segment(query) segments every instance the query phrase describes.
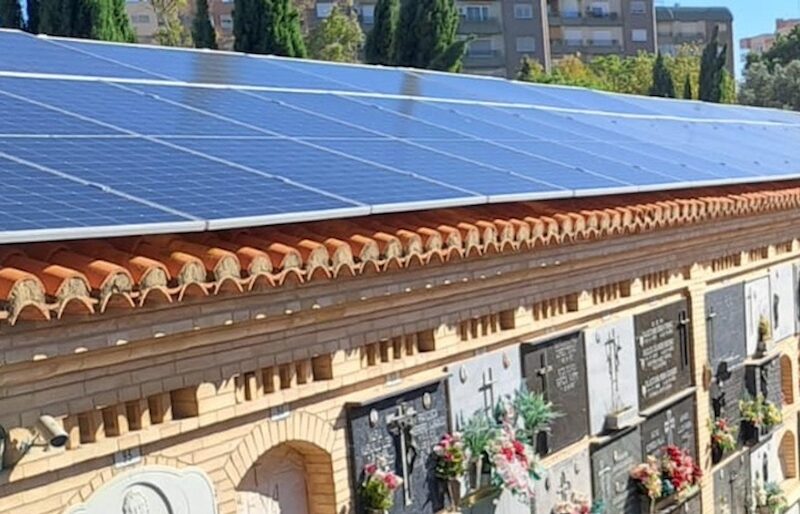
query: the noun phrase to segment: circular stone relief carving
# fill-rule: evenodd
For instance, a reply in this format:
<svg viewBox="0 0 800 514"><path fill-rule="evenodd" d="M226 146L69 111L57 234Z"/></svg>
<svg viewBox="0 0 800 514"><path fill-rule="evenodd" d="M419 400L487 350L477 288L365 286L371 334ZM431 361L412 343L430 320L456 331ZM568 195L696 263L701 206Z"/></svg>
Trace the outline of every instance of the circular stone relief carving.
<svg viewBox="0 0 800 514"><path fill-rule="evenodd" d="M164 497L162 492L151 487L142 485L133 485L124 492L122 497L121 514L173 514L173 510Z"/></svg>

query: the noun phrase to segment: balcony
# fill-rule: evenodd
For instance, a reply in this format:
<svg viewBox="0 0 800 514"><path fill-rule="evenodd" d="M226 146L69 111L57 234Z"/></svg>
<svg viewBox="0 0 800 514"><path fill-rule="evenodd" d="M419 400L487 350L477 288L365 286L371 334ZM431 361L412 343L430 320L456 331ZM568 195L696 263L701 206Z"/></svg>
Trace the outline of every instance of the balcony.
<svg viewBox="0 0 800 514"><path fill-rule="evenodd" d="M577 39L573 40L567 39L551 39L551 53L560 55L571 54L578 52L589 54L597 55L621 53L623 49L620 41L615 39L613 40L594 40L590 39L582 40Z"/></svg>
<svg viewBox="0 0 800 514"><path fill-rule="evenodd" d="M576 11L558 11L550 10L548 13L548 20L552 26L614 26L622 24L619 13L615 12L595 11L589 9L584 12Z"/></svg>
<svg viewBox="0 0 800 514"><path fill-rule="evenodd" d="M458 30L458 34L477 35L501 34L502 30L500 20L496 18L489 18L481 20L472 20L462 17L459 24Z"/></svg>
<svg viewBox="0 0 800 514"><path fill-rule="evenodd" d="M480 50L469 50L465 56L463 62L465 68L493 68L505 66L505 58L503 54L500 50Z"/></svg>
<svg viewBox="0 0 800 514"><path fill-rule="evenodd" d="M584 44L583 40L579 39L551 39L550 43L551 47L551 52L554 54L572 54L583 50Z"/></svg>

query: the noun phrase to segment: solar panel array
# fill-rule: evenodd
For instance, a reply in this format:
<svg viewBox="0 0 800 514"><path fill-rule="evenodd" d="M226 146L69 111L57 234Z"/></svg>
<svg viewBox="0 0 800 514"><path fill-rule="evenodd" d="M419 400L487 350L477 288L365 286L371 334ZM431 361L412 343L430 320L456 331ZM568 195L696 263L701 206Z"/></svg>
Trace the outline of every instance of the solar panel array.
<svg viewBox="0 0 800 514"><path fill-rule="evenodd" d="M800 115L789 112L620 95L574 88L525 84L497 79L403 69L334 64L220 52L172 49L39 37L15 31L0 31L0 171L7 187L0 203L0 242L229 228L449 206L660 190L800 177Z"/></svg>

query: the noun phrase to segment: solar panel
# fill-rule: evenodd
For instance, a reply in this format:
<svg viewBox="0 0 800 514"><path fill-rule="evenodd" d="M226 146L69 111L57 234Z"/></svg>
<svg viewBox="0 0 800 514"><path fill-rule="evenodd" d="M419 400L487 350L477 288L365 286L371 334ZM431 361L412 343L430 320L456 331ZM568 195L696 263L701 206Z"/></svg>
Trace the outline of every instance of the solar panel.
<svg viewBox="0 0 800 514"><path fill-rule="evenodd" d="M0 171L13 183L11 207L0 206L0 242L42 236L48 230L73 230L71 237L89 237L112 226L119 234L224 228L457 205L608 194L799 177L800 115L781 111L631 96L569 87L537 85L489 78L406 69L337 64L220 52L159 48L44 37L1 30L0 47ZM44 203L53 207L46 212L35 206Z"/></svg>

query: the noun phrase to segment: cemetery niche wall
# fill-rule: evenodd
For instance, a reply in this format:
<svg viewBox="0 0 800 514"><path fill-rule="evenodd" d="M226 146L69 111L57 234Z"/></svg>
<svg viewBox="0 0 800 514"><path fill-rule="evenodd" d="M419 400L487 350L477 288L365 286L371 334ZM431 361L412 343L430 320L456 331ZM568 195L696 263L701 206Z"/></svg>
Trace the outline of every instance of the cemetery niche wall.
<svg viewBox="0 0 800 514"><path fill-rule="evenodd" d="M590 433L594 435L609 431L618 430L631 425L638 420L638 405L639 391L633 321L633 316L624 316L612 322L585 331L585 340L588 388L592 392L589 409L590 415Z"/></svg>
<svg viewBox="0 0 800 514"><path fill-rule="evenodd" d="M751 479L749 455L745 452L741 452L714 471L713 481L716 500L714 513L719 514L749 514L749 508L751 496Z"/></svg>
<svg viewBox="0 0 800 514"><path fill-rule="evenodd" d="M639 387L639 409L644 410L665 400L691 386L691 365L688 312L686 299L635 316L634 320Z"/></svg>
<svg viewBox="0 0 800 514"><path fill-rule="evenodd" d="M347 405L348 434L352 476L357 484L362 480L364 467L368 464L384 462L387 469L393 471L403 480L403 484L395 493L393 507L388 511L392 514L432 514L444 508L444 487L434 474L433 448L448 430L449 415L444 381L438 381L394 395L360 404ZM361 498L356 494L356 503L362 513Z"/></svg>
<svg viewBox="0 0 800 514"><path fill-rule="evenodd" d="M561 415L552 422L549 431L540 432L535 441L537 454L544 455L560 450L586 436L588 432L588 408L585 350L581 332L576 332L543 342L521 345L522 363L522 370L526 385L529 391L542 394L546 400L553 403L553 407Z"/></svg>
<svg viewBox="0 0 800 514"><path fill-rule="evenodd" d="M788 263L771 268L769 277L770 285L772 309L772 328L774 341L779 342L791 336L795 333L796 307L795 290L792 265Z"/></svg>
<svg viewBox="0 0 800 514"><path fill-rule="evenodd" d="M533 504L533 514L551 514L557 506L590 498L592 494L591 485L591 469L588 448L572 456L557 462L548 464L543 473L542 479L536 483L536 492Z"/></svg>
<svg viewBox="0 0 800 514"><path fill-rule="evenodd" d="M729 425L736 430L737 447L741 447L743 440L742 416L739 406L739 401L747 397L746 380L746 368L743 364L730 370L724 362L719 368L712 381L709 392L712 413L715 419L725 419ZM719 454L718 458L723 457Z"/></svg>
<svg viewBox="0 0 800 514"><path fill-rule="evenodd" d="M747 355L763 354L771 348L773 341L773 304L770 293L770 282L768 276L745 283L745 311L747 343Z"/></svg>
<svg viewBox="0 0 800 514"><path fill-rule="evenodd" d="M781 375L780 356L777 355L752 363L748 363L746 367L746 384L748 394L754 397L760 395L778 406L782 405Z"/></svg>
<svg viewBox="0 0 800 514"><path fill-rule="evenodd" d="M646 459L648 455L660 456L665 446L672 445L677 446L688 452L696 460L698 454L695 433L696 428L695 415L695 401L694 396L689 396L684 399L652 415L643 421L640 426L641 438L641 453L642 459Z"/></svg>
<svg viewBox="0 0 800 514"><path fill-rule="evenodd" d="M640 514L644 503L636 485L630 478L630 470L641 461L641 450L642 446L640 434L638 429L632 429L627 433L603 445L593 445L590 456L592 476L592 491L594 500L601 500L605 505L607 512L621 514Z"/></svg>
<svg viewBox="0 0 800 514"><path fill-rule="evenodd" d="M719 366L723 364L729 369L733 369L743 363L747 355L747 343L745 313L744 285L740 283L709 292L705 295L706 315L706 330L710 365L714 376L718 373Z"/></svg>

